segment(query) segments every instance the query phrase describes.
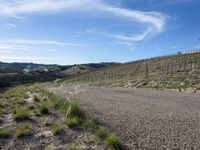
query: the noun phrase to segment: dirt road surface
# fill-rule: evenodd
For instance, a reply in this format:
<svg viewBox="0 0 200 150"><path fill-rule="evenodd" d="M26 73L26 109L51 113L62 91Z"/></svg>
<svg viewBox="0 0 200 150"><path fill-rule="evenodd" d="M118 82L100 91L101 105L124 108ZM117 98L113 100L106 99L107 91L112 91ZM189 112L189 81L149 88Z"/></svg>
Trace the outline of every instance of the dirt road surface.
<svg viewBox="0 0 200 150"><path fill-rule="evenodd" d="M104 88L83 86L62 86L58 88L51 88L50 90L55 92L69 99L75 96L84 111L92 117L97 119L102 122L113 132L117 134L124 144L129 145L130 149L161 150L167 149L170 150L174 149L175 150L200 150L200 95L196 94L164 91L155 91L143 89L108 88Z"/></svg>

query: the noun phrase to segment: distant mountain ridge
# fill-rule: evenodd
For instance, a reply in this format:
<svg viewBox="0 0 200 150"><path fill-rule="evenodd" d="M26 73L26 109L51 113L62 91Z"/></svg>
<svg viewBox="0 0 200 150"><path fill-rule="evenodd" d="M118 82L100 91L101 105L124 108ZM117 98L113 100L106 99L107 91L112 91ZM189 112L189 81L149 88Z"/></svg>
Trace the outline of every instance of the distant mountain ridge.
<svg viewBox="0 0 200 150"><path fill-rule="evenodd" d="M97 69L112 65L117 64L112 62L110 63L93 63L76 65L69 65L63 66L54 64L50 65L39 64L31 63L10 63L0 62L0 73L21 73L26 72L43 71L63 71L73 67L77 67L77 65L81 69L87 68L89 72L89 70Z"/></svg>

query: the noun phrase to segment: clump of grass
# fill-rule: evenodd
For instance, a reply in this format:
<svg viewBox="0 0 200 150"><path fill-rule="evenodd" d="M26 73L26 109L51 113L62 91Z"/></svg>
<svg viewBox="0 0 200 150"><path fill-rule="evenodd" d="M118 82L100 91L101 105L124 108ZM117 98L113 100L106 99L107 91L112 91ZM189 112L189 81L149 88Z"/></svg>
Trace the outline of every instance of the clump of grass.
<svg viewBox="0 0 200 150"><path fill-rule="evenodd" d="M43 121L45 122L41 123L45 126L50 126L51 124L51 122L47 119Z"/></svg>
<svg viewBox="0 0 200 150"><path fill-rule="evenodd" d="M71 150L80 150L77 146L73 145L70 145L68 149Z"/></svg>
<svg viewBox="0 0 200 150"><path fill-rule="evenodd" d="M30 124L29 123L25 123L17 127L16 132L16 137L19 138L28 136L32 135L31 129L30 128Z"/></svg>
<svg viewBox="0 0 200 150"><path fill-rule="evenodd" d="M119 150L120 148L120 144L118 139L115 134L111 134L107 136L105 140L105 143L109 146L115 149Z"/></svg>
<svg viewBox="0 0 200 150"><path fill-rule="evenodd" d="M11 135L11 133L8 128L0 128L0 138L9 138Z"/></svg>
<svg viewBox="0 0 200 150"><path fill-rule="evenodd" d="M52 122L51 127L52 125L52 131L54 135L58 135L61 131L61 129L60 124L56 122Z"/></svg>
<svg viewBox="0 0 200 150"><path fill-rule="evenodd" d="M95 124L93 120L91 119L87 119L83 124L84 127L90 130L94 131L95 129Z"/></svg>
<svg viewBox="0 0 200 150"><path fill-rule="evenodd" d="M40 102L40 100L38 96L34 95L33 97L33 101L36 102Z"/></svg>
<svg viewBox="0 0 200 150"><path fill-rule="evenodd" d="M78 126L80 122L80 121L78 117L70 117L72 118L67 118L66 123L69 127L71 127Z"/></svg>
<svg viewBox="0 0 200 150"><path fill-rule="evenodd" d="M15 109L13 113L14 117L14 120L17 121L28 120L29 118L29 113L26 109L22 108L18 108L16 111Z"/></svg>
<svg viewBox="0 0 200 150"><path fill-rule="evenodd" d="M95 135L102 139L103 139L107 136L107 132L106 128L102 127L99 128L95 131Z"/></svg>
<svg viewBox="0 0 200 150"><path fill-rule="evenodd" d="M38 105L38 109L41 114L49 114L48 104L46 103L42 103Z"/></svg>
<svg viewBox="0 0 200 150"><path fill-rule="evenodd" d="M74 100L70 101L69 100L69 104L68 102L70 108L71 108L70 116L81 116L82 114L80 109L79 108L78 103Z"/></svg>

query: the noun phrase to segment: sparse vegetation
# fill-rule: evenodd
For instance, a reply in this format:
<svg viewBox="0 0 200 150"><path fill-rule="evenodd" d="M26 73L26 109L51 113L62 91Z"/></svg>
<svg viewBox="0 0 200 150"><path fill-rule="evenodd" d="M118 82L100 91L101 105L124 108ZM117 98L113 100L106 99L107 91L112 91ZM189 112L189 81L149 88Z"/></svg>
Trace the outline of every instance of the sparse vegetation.
<svg viewBox="0 0 200 150"><path fill-rule="evenodd" d="M121 149L120 148L120 144L118 139L115 134L110 134L110 136L109 134L105 140L106 144L111 147L117 150Z"/></svg>
<svg viewBox="0 0 200 150"><path fill-rule="evenodd" d="M29 123L25 123L23 124L18 126L16 130L16 137L19 138L28 136L32 135L31 129L30 128L30 124Z"/></svg>
<svg viewBox="0 0 200 150"><path fill-rule="evenodd" d="M59 123L54 121L54 122L51 123L52 131L54 135L58 135L61 131L61 127Z"/></svg>
<svg viewBox="0 0 200 150"><path fill-rule="evenodd" d="M97 136L102 139L104 139L107 135L108 134L106 128L102 127L99 127L95 132L96 136Z"/></svg>
<svg viewBox="0 0 200 150"><path fill-rule="evenodd" d="M69 127L71 127L78 126L80 122L80 121L78 117L70 117L72 118L67 118L66 123Z"/></svg>
<svg viewBox="0 0 200 150"><path fill-rule="evenodd" d="M49 112L48 103L44 102L43 102L39 104L38 103L37 109L38 107L38 111L41 113L39 114L48 114Z"/></svg>
<svg viewBox="0 0 200 150"><path fill-rule="evenodd" d="M69 146L69 150L81 150L77 147L79 146L71 145Z"/></svg>
<svg viewBox="0 0 200 150"><path fill-rule="evenodd" d="M80 133L82 133L90 131L90 134L95 134L101 138L98 140L103 140L103 136L104 132L101 128L99 129L97 124L90 118L87 118L80 109L78 105L77 101L73 100L67 101L61 97L60 97L40 88L32 86L20 86L11 89L7 91L3 94L5 96L0 96L0 110L2 110L1 116L2 114L2 119L7 119L9 120L0 122L1 124L5 122L13 126L12 129L9 125L9 128L0 128L0 138L5 138L9 137L13 138L12 134L12 130L14 130L14 137L19 138L30 136L30 140L34 139L38 136L50 135L52 134L57 136L61 136L61 131L69 130L73 130L65 127L66 125L72 128L76 126L81 130L84 128L90 129ZM68 148L72 149L79 150L80 148L76 146L71 146ZM22 122L27 120L32 122ZM6 114L2 111L6 110ZM31 101L28 99L32 97ZM74 132L73 134L78 134ZM62 133L65 134L65 132Z"/></svg>
<svg viewBox="0 0 200 150"><path fill-rule="evenodd" d="M1 128L0 129L0 138L9 138L11 135L10 129L5 127Z"/></svg>
<svg viewBox="0 0 200 150"><path fill-rule="evenodd" d="M15 109L13 113L14 117L15 122L16 121L20 121L27 120L29 119L29 112L24 108L18 108L16 109Z"/></svg>
<svg viewBox="0 0 200 150"><path fill-rule="evenodd" d="M83 126L87 129L91 130L92 131L96 130L95 129L95 124L93 120L91 119L86 119L84 122Z"/></svg>

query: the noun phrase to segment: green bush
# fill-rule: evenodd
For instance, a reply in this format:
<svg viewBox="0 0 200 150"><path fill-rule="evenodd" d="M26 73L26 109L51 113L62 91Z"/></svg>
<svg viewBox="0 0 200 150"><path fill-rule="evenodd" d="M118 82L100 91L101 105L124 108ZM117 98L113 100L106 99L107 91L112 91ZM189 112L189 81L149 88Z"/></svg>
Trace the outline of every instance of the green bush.
<svg viewBox="0 0 200 150"><path fill-rule="evenodd" d="M30 124L29 123L25 123L17 127L16 132L16 137L19 138L32 135L31 129L30 128Z"/></svg>

